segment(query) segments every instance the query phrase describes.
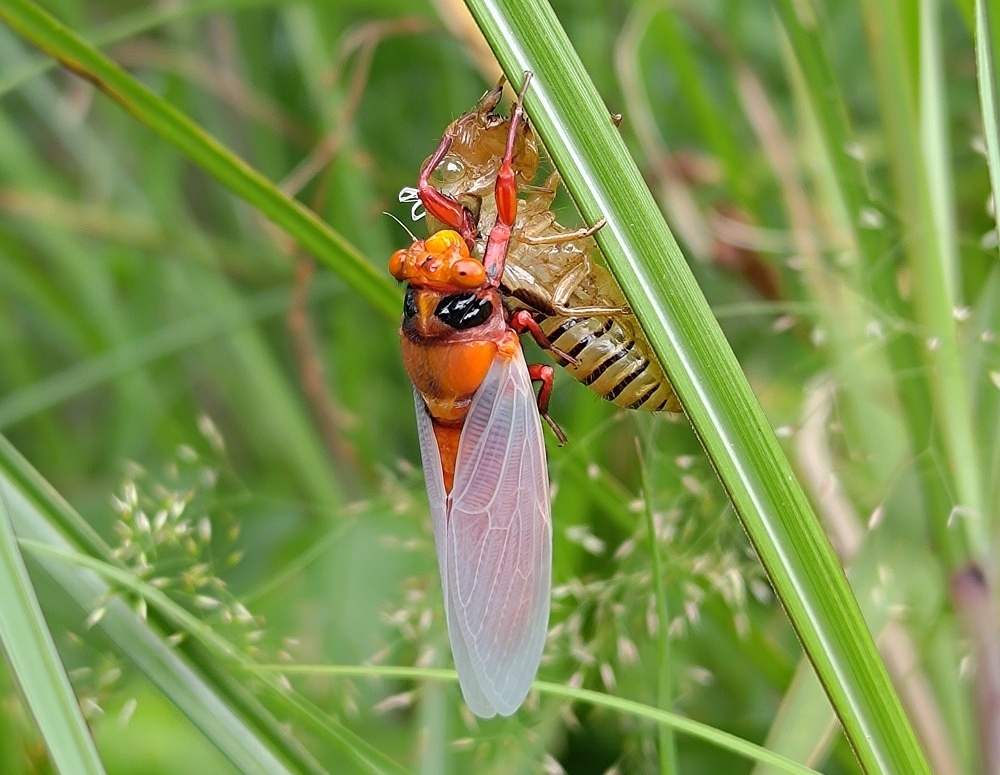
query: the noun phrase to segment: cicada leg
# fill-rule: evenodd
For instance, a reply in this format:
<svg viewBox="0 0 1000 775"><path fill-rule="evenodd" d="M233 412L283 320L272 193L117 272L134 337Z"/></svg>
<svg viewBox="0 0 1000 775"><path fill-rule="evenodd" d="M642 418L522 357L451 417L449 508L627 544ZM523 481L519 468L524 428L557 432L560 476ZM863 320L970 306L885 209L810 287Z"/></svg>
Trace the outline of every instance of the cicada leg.
<svg viewBox="0 0 1000 775"><path fill-rule="evenodd" d="M513 166L513 160L516 137L524 120L524 96L530 83L532 75L530 71L525 71L522 90L512 108L505 151L497 176L494 193L497 210L497 217L488 237L484 253L483 260L488 282L494 287L498 285L503 274L512 231L517 216L518 198L517 200L518 187Z"/></svg>
<svg viewBox="0 0 1000 775"><path fill-rule="evenodd" d="M519 240L524 243L533 245L560 244L574 241L591 237L599 231L606 223L606 218L602 218L592 226L573 231L569 231L545 236L534 236L525 234L519 235Z"/></svg>
<svg viewBox="0 0 1000 775"><path fill-rule="evenodd" d="M540 187L523 183L520 190L538 195L530 201L533 203L541 203L540 210L545 211L550 209L562 180L561 176L558 170L554 170Z"/></svg>
<svg viewBox="0 0 1000 775"><path fill-rule="evenodd" d="M553 431L559 441L560 445L566 445L567 437L558 424L548 415L548 406L553 384L554 372L551 366L539 364L528 365L528 372L532 381L541 383L537 398L538 412Z"/></svg>
<svg viewBox="0 0 1000 775"><path fill-rule="evenodd" d="M606 224L606 219L602 218L592 226L570 231L566 231L542 236L522 232L518 238L520 242L532 245L546 245L566 243L591 237ZM546 180L542 187L535 189L539 195L531 200L530 204L537 209L542 210L551 224L555 217L550 210L562 178L558 171L553 171Z"/></svg>
<svg viewBox="0 0 1000 775"><path fill-rule="evenodd" d="M418 180L417 193L428 213L447 227L459 232L472 249L478 236L478 215L452 197L444 194L431 185L430 177L449 152L463 122L487 116L493 112L500 101L506 79L502 75L497 86L486 92L477 104L475 111L452 123L442 137L439 145L421 168Z"/></svg>
<svg viewBox="0 0 1000 775"><path fill-rule="evenodd" d="M575 357L556 347L547 336L529 311L524 308L515 312L511 316L509 324L518 334L528 332L541 348L550 352L574 366L579 366L580 362Z"/></svg>
<svg viewBox="0 0 1000 775"><path fill-rule="evenodd" d="M494 112L502 97L503 88L507 82L506 76L501 74L495 87L487 91L480 99L476 106L475 113L479 116L486 116Z"/></svg>
<svg viewBox="0 0 1000 775"><path fill-rule="evenodd" d="M474 245L477 233L475 214L456 200L442 193L431 185L430 176L447 154L453 144L455 133L454 123L444 134L437 148L421 168L418 180L418 196L429 214L449 228L459 232L471 249Z"/></svg>
<svg viewBox="0 0 1000 775"><path fill-rule="evenodd" d="M631 314L631 309L627 306L570 306L568 302L574 291L591 272L590 260L584 256L583 260L561 278L554 288L550 302L552 310L561 317L597 317L609 315Z"/></svg>

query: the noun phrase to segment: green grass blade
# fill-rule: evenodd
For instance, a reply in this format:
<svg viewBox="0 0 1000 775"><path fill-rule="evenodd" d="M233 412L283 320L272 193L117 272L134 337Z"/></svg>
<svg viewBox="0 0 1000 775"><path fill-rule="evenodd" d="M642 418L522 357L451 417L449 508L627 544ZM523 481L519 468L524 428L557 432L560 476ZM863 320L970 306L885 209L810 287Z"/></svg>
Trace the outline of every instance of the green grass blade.
<svg viewBox="0 0 1000 775"><path fill-rule="evenodd" d="M543 694L563 697L656 723L752 760L768 764L783 772L799 775L817 775L815 771L731 734L675 713L666 711L637 702L595 691L536 680L532 686ZM256 670L295 674L309 674L376 678L381 677L425 681L457 681L457 672L449 669L394 667L370 665L359 666L347 665L261 665L254 666Z"/></svg>
<svg viewBox="0 0 1000 775"><path fill-rule="evenodd" d="M934 219L937 257L941 265L941 280L947 284L939 290L946 301L954 306L958 304L960 297L960 264L958 260L954 206L955 198L950 166L951 147L947 124L946 73L944 66L940 16L943 10L937 0L920 0L920 123L921 153L925 161L929 212Z"/></svg>
<svg viewBox="0 0 1000 775"><path fill-rule="evenodd" d="M142 581L130 572L80 553L35 541L24 541L25 548L37 555L50 557L91 570L119 588L131 591L143 598L179 631L187 633L202 644L216 659L225 663L225 668L254 671L257 665L240 656L239 649L172 600L162 591ZM310 704L290 697L287 704L293 706L317 728L329 737L337 739L346 754L354 759L355 763L376 775L401 775L404 771L376 747L342 727L337 727ZM273 673L264 672L264 677L272 681L271 690L281 694Z"/></svg>
<svg viewBox="0 0 1000 775"><path fill-rule="evenodd" d="M166 7L153 6L140 8L132 13L124 14L105 26L87 35L88 41L99 48L142 34L177 21L220 12L247 9L256 5L262 6L281 3L285 0L204 0L196 4L191 3ZM0 78L0 97L17 88L25 82L57 66L51 59L39 57L38 60L5 73Z"/></svg>
<svg viewBox="0 0 1000 775"><path fill-rule="evenodd" d="M914 774L929 771L839 564L734 357L594 87L548 5L507 0L470 0L469 6L508 75L518 85L523 70L532 70L537 78L526 98L529 112L587 222L606 216L608 225L597 234L600 245L672 381L825 688L863 767L869 772Z"/></svg>
<svg viewBox="0 0 1000 775"><path fill-rule="evenodd" d="M40 413L153 362L170 357L215 338L225 336L259 321L278 316L287 311L290 289L282 287L260 293L245 304L222 304L128 343L114 350L74 364L20 390L12 392L0 398L0 430ZM312 298L329 299L338 291L337 286L323 277L313 284Z"/></svg>
<svg viewBox="0 0 1000 775"><path fill-rule="evenodd" d="M995 50L1000 34L997 29L996 8L991 11L990 4L987 0L976 0L975 11L975 31L977 76L993 201L993 210L998 232L1000 234L1000 65Z"/></svg>
<svg viewBox="0 0 1000 775"><path fill-rule="evenodd" d="M661 539L657 530L657 521L654 517L651 486L648 480L646 463L641 462L641 476L651 567L654 580L654 590L657 618L658 681L657 702L658 707L665 710L673 707L674 693L672 670L672 652L669 628L669 615L666 585L666 569L661 558ZM678 771L676 742L670 729L664 725L659 731L658 752L661 773L672 773Z"/></svg>
<svg viewBox="0 0 1000 775"><path fill-rule="evenodd" d="M803 95L809 111L813 114L829 180L823 182L840 198L844 214L840 227L850 234L850 244L861 260L852 263L853 283L888 318L908 321L913 317L909 305L900 296L893 264L885 259L896 250L886 228L866 228L867 221L884 219L883 206L869 186L867 170L847 150L857 145L857 137L849 123L845 96L841 93L822 31L813 21L808 8L788 0L777 0L776 9L804 84ZM951 530L939 515L949 515L953 504L951 493L933 461L934 454L923 454L933 434L934 416L931 389L924 377L923 342L906 330L888 338L886 350L894 375L894 387L903 410L911 453L916 458L925 511L935 532L935 538L955 567L967 561L970 553L963 532Z"/></svg>
<svg viewBox="0 0 1000 775"><path fill-rule="evenodd" d="M120 600L111 600L98 626L124 656L131 660L161 692L181 710L213 744L242 772L277 773L293 771L272 749L273 741L268 741L233 710L231 698L220 696L215 686L208 683L177 649L170 646ZM6 454L0 461L0 485L7 493L11 519L19 539L34 541L61 551L73 551L61 530L68 528L75 539L82 538L90 551L100 539L88 535L83 521L24 460L15 454ZM65 590L86 615L108 595L109 586L92 573L50 557L42 557L40 563L45 572ZM296 770L319 772L319 767L309 765L310 758L306 756L297 763ZM0 445L10 451L5 439L0 436Z"/></svg>
<svg viewBox="0 0 1000 775"><path fill-rule="evenodd" d="M104 769L43 615L16 540L4 482L0 479L0 601L0 643L43 738L50 758L57 769L62 772L103 773Z"/></svg>
<svg viewBox="0 0 1000 775"><path fill-rule="evenodd" d="M402 297L384 273L369 263L362 254L341 235L328 227L311 211L283 193L168 102L152 92L133 77L29 0L11 0L0 6L0 18L25 38L60 61L62 65L89 81L186 156L292 236L304 249L338 273L357 293L390 319L397 319Z"/></svg>
<svg viewBox="0 0 1000 775"><path fill-rule="evenodd" d="M969 515L959 524L976 559L988 553L978 456L954 315L959 275L951 229L951 203L935 196L935 189L950 190L947 134L944 127L941 63L936 30L940 23L937 4L926 0L920 6L922 40L919 60L920 76L910 73L909 51L913 48L902 8L887 0L871 0L861 5L870 38L881 41L878 53L873 59L883 121L887 132L887 155L894 180L903 224L902 242L913 277L914 312L924 341L935 343L922 349L934 406L933 418L945 457L951 462L948 478L954 490L956 506ZM917 99L909 85L915 78L922 88L918 120ZM944 524L951 511L931 515Z"/></svg>

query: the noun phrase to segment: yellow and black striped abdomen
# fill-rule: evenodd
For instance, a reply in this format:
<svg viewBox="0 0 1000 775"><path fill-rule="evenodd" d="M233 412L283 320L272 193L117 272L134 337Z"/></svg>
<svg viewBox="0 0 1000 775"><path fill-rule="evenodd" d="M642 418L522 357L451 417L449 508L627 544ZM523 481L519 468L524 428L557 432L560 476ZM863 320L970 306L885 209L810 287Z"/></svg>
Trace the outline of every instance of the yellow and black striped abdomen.
<svg viewBox="0 0 1000 775"><path fill-rule="evenodd" d="M680 405L669 382L651 351L651 346L629 316L602 315L570 318L556 316L546 317L539 322L542 329L555 347L577 359L580 365L575 366L561 359L560 364L576 379L604 398L623 408L653 411L681 411Z"/></svg>

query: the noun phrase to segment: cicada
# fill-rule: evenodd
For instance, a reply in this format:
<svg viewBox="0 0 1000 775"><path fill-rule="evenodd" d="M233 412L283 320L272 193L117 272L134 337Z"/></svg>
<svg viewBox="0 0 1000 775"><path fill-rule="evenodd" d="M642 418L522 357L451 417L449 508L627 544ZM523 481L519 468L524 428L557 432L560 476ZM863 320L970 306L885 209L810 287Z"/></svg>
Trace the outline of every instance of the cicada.
<svg viewBox="0 0 1000 775"><path fill-rule="evenodd" d="M549 618L552 534L549 487L540 415L546 418L553 373L550 366L526 365L517 330L525 316L508 312L500 288L519 202L512 160L522 108L518 101L511 120L492 195L498 212L479 258L472 255L464 237L454 230L442 230L393 254L389 267L394 278L407 283L400 333L403 361L413 385L423 468L432 517L450 641L463 695L472 712L482 717L513 714L526 697L542 656ZM531 381L542 382L537 399Z"/></svg>
<svg viewBox="0 0 1000 775"><path fill-rule="evenodd" d="M574 378L622 408L678 412L682 408L644 333L628 307L624 294L607 269L590 258L600 254L593 235L602 224L586 229L568 229L559 223L551 207L561 179L556 170L539 185L535 182L544 148L526 121L516 124L510 163L517 190L527 196L520 203L511 231L500 289L512 305L527 310L554 348L550 352ZM484 95L473 110L450 123L435 151L423 164L416 189L403 189L401 200L410 201L417 196L427 211L429 229L446 227L462 233L474 255L483 255L497 217L496 182L511 132L511 120L495 112L502 94L502 83Z"/></svg>

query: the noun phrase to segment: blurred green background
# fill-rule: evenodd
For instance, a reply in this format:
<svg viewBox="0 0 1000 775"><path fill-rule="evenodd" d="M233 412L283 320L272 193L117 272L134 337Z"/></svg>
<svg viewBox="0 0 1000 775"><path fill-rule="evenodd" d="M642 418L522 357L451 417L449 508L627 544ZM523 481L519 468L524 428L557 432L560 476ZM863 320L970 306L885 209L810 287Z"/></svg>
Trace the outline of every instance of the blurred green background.
<svg viewBox="0 0 1000 775"><path fill-rule="evenodd" d="M0 432L117 551L116 557L256 663L451 667L408 386L398 355L397 324L300 251L256 213L86 82L58 68L0 24ZM899 381L933 377L926 363L885 366L889 343L908 336L934 350L913 301L906 251L916 226L893 168L894 136L870 3L815 3L816 24L831 61L830 83L797 70L770 2L639 3L557 0L553 5L611 111L625 114L622 131L774 426L778 428L838 546L854 562L851 577L877 632L891 619L918 694L916 726L940 730L944 742L921 735L939 772L974 772L979 755L969 690L960 670L968 649L949 602L950 559L940 546L920 481L934 470L954 507L962 501L947 485L960 461L940 453L941 404L919 419L895 396ZM675 710L833 773L859 772L821 693L796 671L801 652L684 418L622 413L560 373L550 408L571 442L549 448L555 534L553 628L539 677ZM44 2L44 6L272 181L295 181L294 193L361 251L391 286L384 264L409 237L384 211L408 221L408 207L396 201L451 120L469 109L497 75L460 4L438 1L136 3ZM664 772L663 746L673 746L680 773L750 772L754 763L688 737L665 738L650 721L542 693L513 719L473 723L453 682L289 674L287 690L330 717L326 728L234 662L232 671L326 772L381 772L333 730L348 730L409 772ZM939 10L949 186L934 185L952 216L956 335L988 506L996 503L997 255L971 41L971 3L943 4ZM235 768L100 632L101 606L83 612L38 574L39 594L109 773L230 772ZM839 163L860 172L875 209L845 214L803 94L839 88L854 131ZM51 766L8 672L0 690L0 772L48 772ZM881 234L882 250L859 257L844 224ZM910 64L917 65L915 10L896 9ZM649 525L654 525L665 596L657 598ZM560 220L579 222L568 199L561 199ZM887 273L902 305L882 295Z"/></svg>

